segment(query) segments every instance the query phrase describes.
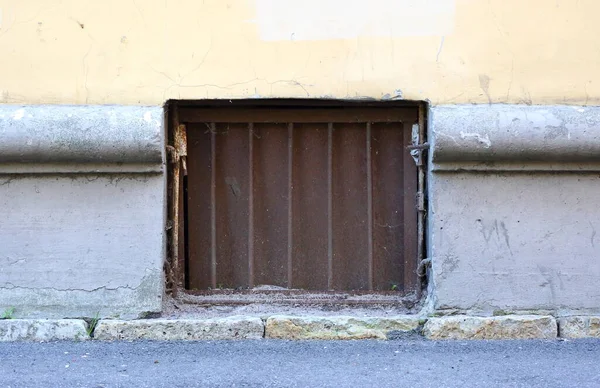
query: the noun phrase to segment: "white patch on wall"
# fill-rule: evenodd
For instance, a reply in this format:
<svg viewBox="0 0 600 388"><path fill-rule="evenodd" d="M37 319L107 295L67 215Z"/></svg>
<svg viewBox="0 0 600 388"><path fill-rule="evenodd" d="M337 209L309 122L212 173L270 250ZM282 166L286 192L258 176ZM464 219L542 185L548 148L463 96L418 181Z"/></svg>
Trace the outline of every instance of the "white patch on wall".
<svg viewBox="0 0 600 388"><path fill-rule="evenodd" d="M361 36L368 37L444 36L450 34L454 28L455 0L294 0L256 0L256 21L258 25L261 39L267 41L298 40L318 40L349 39Z"/></svg>
<svg viewBox="0 0 600 388"><path fill-rule="evenodd" d="M20 109L16 110L13 116L13 119L16 120L20 120L24 117L25 113L25 110L23 109Z"/></svg>

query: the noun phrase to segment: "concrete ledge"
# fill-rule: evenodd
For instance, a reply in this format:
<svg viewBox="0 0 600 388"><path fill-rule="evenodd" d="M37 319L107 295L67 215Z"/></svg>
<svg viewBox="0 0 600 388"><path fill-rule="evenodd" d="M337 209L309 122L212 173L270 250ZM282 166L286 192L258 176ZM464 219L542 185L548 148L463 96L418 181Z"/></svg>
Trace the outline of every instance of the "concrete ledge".
<svg viewBox="0 0 600 388"><path fill-rule="evenodd" d="M448 170L506 170L510 171L547 170L574 170L595 171L600 170L600 107L503 105L472 105L438 106L432 108L430 141L432 145L432 167L433 171Z"/></svg>
<svg viewBox="0 0 600 388"><path fill-rule="evenodd" d="M426 338L435 340L450 339L548 339L557 337L557 324L555 319L551 316L533 316L535 315L515 316L487 317L453 316L449 317L433 318L428 319L424 327L424 334Z"/></svg>
<svg viewBox="0 0 600 388"><path fill-rule="evenodd" d="M76 319L50 320L11 319L10 319L0 320L0 341L42 341L73 340L78 341L90 339L87 333L87 326L85 321Z"/></svg>
<svg viewBox="0 0 600 388"><path fill-rule="evenodd" d="M0 173L27 173L138 172L145 173L162 171L163 155L163 111L161 107L107 106L26 106L0 105Z"/></svg>
<svg viewBox="0 0 600 388"><path fill-rule="evenodd" d="M559 328L559 336L565 338L600 338L600 316L572 316L570 317L566 317L560 318L558 322Z"/></svg>
<svg viewBox="0 0 600 388"><path fill-rule="evenodd" d="M366 318L345 316L325 317L272 316L267 319L265 334L265 338L302 340L311 339L336 340L363 339L386 339L400 336L404 333L416 332L420 324L420 319L416 316L405 316L393 318L380 318L372 317Z"/></svg>
<svg viewBox="0 0 600 388"><path fill-rule="evenodd" d="M94 338L100 340L220 340L243 339L262 339L264 334L264 326L261 318L251 317L226 317L228 318L205 319L179 319L175 320L153 319L128 321L114 320L101 320L95 329Z"/></svg>

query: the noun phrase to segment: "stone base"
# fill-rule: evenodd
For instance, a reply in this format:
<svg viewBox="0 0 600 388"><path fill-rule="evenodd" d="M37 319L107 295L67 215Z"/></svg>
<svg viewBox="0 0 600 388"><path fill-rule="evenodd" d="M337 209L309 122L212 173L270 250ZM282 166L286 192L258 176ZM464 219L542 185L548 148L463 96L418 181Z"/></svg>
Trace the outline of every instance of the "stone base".
<svg viewBox="0 0 600 388"><path fill-rule="evenodd" d="M66 340L77 341L90 339L87 333L87 326L85 321L76 319L52 320L13 319L12 319L0 320L0 341L49 341Z"/></svg>
<svg viewBox="0 0 600 388"><path fill-rule="evenodd" d="M436 318L430 318L426 323L424 327L424 334L426 338L435 340L452 339L547 339L556 338L558 333L556 320L551 316L521 316L511 315L513 316L487 317L455 316Z"/></svg>
<svg viewBox="0 0 600 388"><path fill-rule="evenodd" d="M529 315L512 315L496 317L452 316L425 319L417 316L376 317L326 316L297 316L275 315L264 319L253 316L236 316L206 319L177 319L99 320L92 335L95 340L113 341L118 340L236 340L278 339L291 340L342 340L423 338L434 340L456 339L461 340L474 339L478 340L497 339L557 339L558 331L557 321L551 316ZM87 322L77 319L49 320L20 319L0 320L0 341L26 341L85 340L89 339ZM561 337L571 338L600 337L600 317L563 317L559 320Z"/></svg>
<svg viewBox="0 0 600 388"><path fill-rule="evenodd" d="M243 339L262 339L264 334L264 326L262 320L256 317L230 317L215 319L179 319L175 320L153 319L128 321L114 320L103 320L99 322L94 333L94 338L100 340L220 340Z"/></svg>
<svg viewBox="0 0 600 388"><path fill-rule="evenodd" d="M272 316L267 319L265 334L266 338L298 340L316 339L325 340L372 339L380 339L397 338L410 333L417 333L420 323L419 316L408 316L392 318L381 318L371 317L367 318L339 316L335 317L306 317L284 316Z"/></svg>
<svg viewBox="0 0 600 388"><path fill-rule="evenodd" d="M559 319L559 336L565 338L600 338L600 316L573 316L571 317L564 317Z"/></svg>

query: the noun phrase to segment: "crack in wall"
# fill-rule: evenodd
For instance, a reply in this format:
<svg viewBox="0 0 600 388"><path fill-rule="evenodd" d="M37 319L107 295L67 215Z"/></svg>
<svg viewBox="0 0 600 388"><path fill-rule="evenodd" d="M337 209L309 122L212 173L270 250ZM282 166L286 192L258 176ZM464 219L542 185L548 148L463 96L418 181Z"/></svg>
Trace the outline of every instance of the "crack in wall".
<svg viewBox="0 0 600 388"><path fill-rule="evenodd" d="M103 290L108 291L117 291L121 289L125 289L133 291L138 290L145 283L143 278L139 285L135 287L127 286L129 285L113 287L103 286L91 289L77 288L67 288L45 287L29 287L16 285L9 282L5 282L4 286L0 286L0 290L9 290L20 289L38 291L45 290L61 292L77 292L77 291L89 293L95 292Z"/></svg>

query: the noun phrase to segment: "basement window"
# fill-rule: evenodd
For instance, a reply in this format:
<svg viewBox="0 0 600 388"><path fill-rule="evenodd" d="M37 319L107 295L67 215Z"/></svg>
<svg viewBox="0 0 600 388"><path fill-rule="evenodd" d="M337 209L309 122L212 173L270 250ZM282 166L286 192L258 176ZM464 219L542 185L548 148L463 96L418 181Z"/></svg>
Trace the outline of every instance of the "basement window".
<svg viewBox="0 0 600 388"><path fill-rule="evenodd" d="M368 102L281 100L231 101L176 102L170 105L172 166L170 170L172 235L172 287L194 293L245 293L255 290L285 290L308 294L320 292L397 293L405 295L418 291L417 265L422 254L422 222L419 218L417 194L422 184L413 149L423 135L418 126L424 108L420 105L395 102Z"/></svg>

